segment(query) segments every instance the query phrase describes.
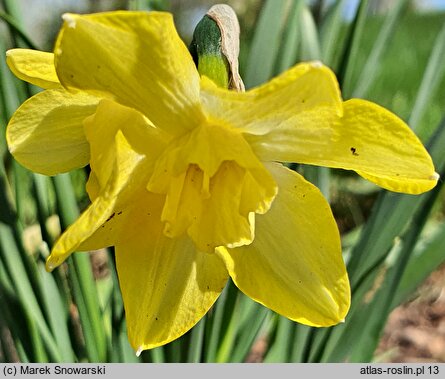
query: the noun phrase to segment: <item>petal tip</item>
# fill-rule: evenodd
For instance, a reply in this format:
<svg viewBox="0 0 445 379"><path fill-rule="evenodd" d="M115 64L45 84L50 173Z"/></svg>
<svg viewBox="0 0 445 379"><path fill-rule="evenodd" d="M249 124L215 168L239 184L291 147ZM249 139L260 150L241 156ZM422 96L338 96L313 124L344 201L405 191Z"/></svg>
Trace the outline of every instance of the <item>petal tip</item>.
<svg viewBox="0 0 445 379"><path fill-rule="evenodd" d="M52 272L55 268L56 267L53 263L48 260L46 263L45 267L48 272Z"/></svg>
<svg viewBox="0 0 445 379"><path fill-rule="evenodd" d="M72 14L68 13L64 13L62 16L62 18L66 23L69 28L75 28L76 26L76 20L74 16Z"/></svg>
<svg viewBox="0 0 445 379"><path fill-rule="evenodd" d="M430 179L433 180L438 181L440 179L440 175L436 172L434 174L430 176Z"/></svg>
<svg viewBox="0 0 445 379"><path fill-rule="evenodd" d="M318 60L314 60L316 61L313 61L309 64L314 68L322 68L324 66L322 62Z"/></svg>
<svg viewBox="0 0 445 379"><path fill-rule="evenodd" d="M137 350L135 354L136 354L136 357L139 357L141 354L143 350L143 348L141 345Z"/></svg>

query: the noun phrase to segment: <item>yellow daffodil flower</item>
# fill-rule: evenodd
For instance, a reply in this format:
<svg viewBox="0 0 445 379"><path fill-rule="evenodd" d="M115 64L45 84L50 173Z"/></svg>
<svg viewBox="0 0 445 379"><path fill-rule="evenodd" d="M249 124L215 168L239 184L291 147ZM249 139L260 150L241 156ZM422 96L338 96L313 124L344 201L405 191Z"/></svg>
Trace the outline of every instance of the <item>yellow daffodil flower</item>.
<svg viewBox="0 0 445 379"><path fill-rule="evenodd" d="M368 101L356 99L343 102L335 76L330 69L318 62L301 63L265 84L245 92L237 92L218 87L205 76L200 77L189 51L176 32L171 14L159 12L131 12L120 11L89 15L66 14L53 54L19 49L8 50L7 63L16 76L45 89L22 104L10 121L6 132L9 149L19 162L33 171L52 176L90 164L91 172L87 185L91 204L57 241L47 262L48 271L58 266L73 252L115 246L117 267L125 307L130 343L139 351L168 343L185 333L203 317L216 300L230 276L239 289L256 301L292 320L312 326L332 326L344 319L350 304L349 281L342 257L339 233L329 206L318 189L297 173L276 162L295 162L353 170L363 177L389 190L417 194L434 188L438 178L429 155L421 143L404 122L387 110Z"/></svg>

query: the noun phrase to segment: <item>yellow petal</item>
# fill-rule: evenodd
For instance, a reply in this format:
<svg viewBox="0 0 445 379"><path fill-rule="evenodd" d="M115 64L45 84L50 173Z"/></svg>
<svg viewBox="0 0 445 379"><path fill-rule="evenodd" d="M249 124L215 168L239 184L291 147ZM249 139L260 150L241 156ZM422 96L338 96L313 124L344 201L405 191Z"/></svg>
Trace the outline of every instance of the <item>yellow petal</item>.
<svg viewBox="0 0 445 379"><path fill-rule="evenodd" d="M206 314L221 292L227 280L228 275L223 263L216 255L196 251L191 241L187 238L171 239L164 236L160 223L157 229L149 229L145 224L132 224L137 230L133 238L122 244L116 245L116 257L117 269L124 303L129 339L132 346L135 350L140 351L165 344L181 336L191 328Z"/></svg>
<svg viewBox="0 0 445 379"><path fill-rule="evenodd" d="M362 139L360 145L363 145L363 150L358 151L358 147L354 146L355 150L354 156L359 159L363 153L363 163L355 164L353 169L365 178L388 190L413 194L419 194L434 188L440 176L435 171L434 165L430 156L419 139L403 121L387 110L373 103L353 98L345 103L345 114L342 124L346 129L362 129Z"/></svg>
<svg viewBox="0 0 445 379"><path fill-rule="evenodd" d="M102 195L97 197L89 207L82 214L62 235L56 242L46 264L47 269L51 270L59 265L73 252L77 249L94 234L94 232L107 223L114 219L118 201L122 201L121 193L128 189L131 184L131 180L141 174L136 170L143 166L144 156L137 153L128 142L121 131L117 131L113 145L104 154L103 163L104 169L109 169L105 166L110 166L110 172L108 180ZM113 235L107 231L106 236L111 239Z"/></svg>
<svg viewBox="0 0 445 379"><path fill-rule="evenodd" d="M173 134L181 134L195 126L202 118L199 102L199 76L188 50L176 32L171 14L156 12L138 12L119 11L87 15L65 14L63 26L56 43L55 52L55 62L58 75L62 84L68 88L75 88L89 91L108 98L112 97L121 103L137 109L147 116L155 125Z"/></svg>
<svg viewBox="0 0 445 379"><path fill-rule="evenodd" d="M15 159L29 169L47 175L53 175L87 165L89 158L89 147L84 134L82 123L85 118L95 112L99 99L90 95L79 93L69 93L63 90L45 90L25 101L13 115L7 127L7 139L9 148Z"/></svg>
<svg viewBox="0 0 445 379"><path fill-rule="evenodd" d="M364 100L352 99L344 103L344 115L339 119L329 108L321 107L299 114L282 123L269 133L261 136L246 136L256 154L262 159L268 161L275 160L311 164L357 171L360 175L389 190L417 194L433 188L438 180L431 158L417 137L402 120L387 110L373 103Z"/></svg>
<svg viewBox="0 0 445 379"><path fill-rule="evenodd" d="M267 83L244 93L224 90L216 87L211 81L204 77L201 82L201 96L205 111L210 115L240 129L244 132L256 135L260 135L271 132L280 127L282 123L288 123L288 120L305 111L322 106L329 108L332 113L341 114L341 100L338 85L335 76L330 69L318 62L300 63Z"/></svg>
<svg viewBox="0 0 445 379"><path fill-rule="evenodd" d="M6 61L9 67L16 77L40 87L47 89L61 89L62 87L57 76L54 64L54 54L35 50L25 49L11 49L6 52Z"/></svg>
<svg viewBox="0 0 445 379"><path fill-rule="evenodd" d="M234 249L218 248L217 251L224 260L231 276L237 286L248 296L280 314L301 323L313 326L331 326L344 319L350 304L350 291L348 278L342 256L338 229L328 204L317 188L305 180L300 175L277 164L267 164L279 186L279 192L270 209L266 214L257 216L255 241L250 245Z"/></svg>
<svg viewBox="0 0 445 379"><path fill-rule="evenodd" d="M57 242L52 252L48 267L58 265L74 250L91 250L113 245L118 242L131 236L131 224L135 222L154 220L159 223L164 197L148 193L145 187L152 173L155 159L162 149L165 143L163 139L164 133L155 128L142 114L135 110L107 100L102 100L98 105L96 113L85 120L85 134L91 149L91 172L87 187L92 204L62 236Z"/></svg>
<svg viewBox="0 0 445 379"><path fill-rule="evenodd" d="M154 127L152 123L138 111L103 98L98 105L96 113L84 121L84 131L87 139L90 145L91 155L90 163L92 170L95 174L101 189L105 187L114 168L115 153L109 146L113 146L115 137L118 131L121 131L133 150L140 155L144 155L146 159L145 166L146 171L145 175L147 182L155 162L165 148L170 138L168 134L159 129Z"/></svg>

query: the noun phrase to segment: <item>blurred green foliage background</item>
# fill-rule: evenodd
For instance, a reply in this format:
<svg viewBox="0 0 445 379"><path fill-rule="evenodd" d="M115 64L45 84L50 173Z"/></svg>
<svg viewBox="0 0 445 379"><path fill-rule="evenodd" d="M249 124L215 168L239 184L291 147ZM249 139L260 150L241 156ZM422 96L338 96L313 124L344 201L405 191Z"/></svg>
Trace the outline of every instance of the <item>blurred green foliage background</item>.
<svg viewBox="0 0 445 379"><path fill-rule="evenodd" d="M84 169L50 179L30 172L18 165L6 149L5 128L12 113L29 96L39 90L14 78L6 67L4 59L0 59L0 173L0 362L21 361L208 362L241 362L251 359L253 351L261 346L259 360L269 362L367 361L383 359L375 353L388 316L395 307L414 296L419 285L445 261L445 210L442 180L435 191L418 197L388 193L348 172L299 166L293 167L319 186L330 201L342 235L344 251L353 290L353 305L346 323L335 328L315 329L293 323L276 315L246 298L229 285L209 315L184 337L164 347L145 352L137 359L126 340L124 315L111 250L78 255L53 274L44 273L43 263L54 240L88 203L84 188L88 173ZM445 8L425 8L427 1L389 0L374 1L226 0L237 12L241 26L240 71L248 88L263 82L299 61L317 59L330 66L338 76L344 98L361 97L385 106L410 124L430 150L438 171L445 175ZM115 0L65 1L1 0L0 5L0 48L2 52L14 47L28 47L51 51L61 20L61 14L67 12L87 13L115 9L150 9L172 11L183 41L189 42L195 25L215 1L180 0Z"/></svg>

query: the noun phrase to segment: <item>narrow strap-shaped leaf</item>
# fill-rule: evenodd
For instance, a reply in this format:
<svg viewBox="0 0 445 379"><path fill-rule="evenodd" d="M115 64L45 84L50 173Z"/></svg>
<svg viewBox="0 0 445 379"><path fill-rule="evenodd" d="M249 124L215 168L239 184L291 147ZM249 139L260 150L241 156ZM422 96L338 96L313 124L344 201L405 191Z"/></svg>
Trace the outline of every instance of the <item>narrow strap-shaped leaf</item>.
<svg viewBox="0 0 445 379"><path fill-rule="evenodd" d="M200 363L202 358L203 353L202 353L204 337L205 323L206 318L202 318L198 323L198 324L194 326L190 332L190 343L188 347L187 356L187 363Z"/></svg>
<svg viewBox="0 0 445 379"><path fill-rule="evenodd" d="M102 362L106 360L106 338L99 304L97 291L92 273L91 265L88 254L74 254L69 258L70 276L72 282L75 300L79 308L79 313L88 351L90 361L97 362ZM62 174L53 178L59 212L62 224L65 228L75 220L79 213L69 174Z"/></svg>
<svg viewBox="0 0 445 379"><path fill-rule="evenodd" d="M207 318L206 327L206 346L204 360L206 362L215 362L218 360L217 356L225 355L221 351L228 342L226 340L234 340L235 334L229 326L233 322L232 320L237 318L237 314L234 310L238 296L238 290L230 279L210 312L211 313L204 316Z"/></svg>
<svg viewBox="0 0 445 379"><path fill-rule="evenodd" d="M286 18L286 13L288 0L266 0L261 10L254 33L246 65L246 69L244 75L244 80L246 88L250 88L265 82L272 76L274 65L278 52L280 39L282 28Z"/></svg>
<svg viewBox="0 0 445 379"><path fill-rule="evenodd" d="M342 89L342 94L344 99L348 99L351 97L353 88L353 75L356 68L355 64L356 64L359 53L359 49L363 33L364 32L369 0L361 0L355 17L347 39L345 52L340 63L338 74L340 85Z"/></svg>
<svg viewBox="0 0 445 379"><path fill-rule="evenodd" d="M420 87L417 93L416 99L410 115L408 123L409 123L410 127L422 136L428 131L419 130L420 121L423 115L427 110L431 99L433 95L442 81L443 76L445 72L445 67L444 63L445 59L445 22L442 28L436 39L430 56L427 65Z"/></svg>
<svg viewBox="0 0 445 379"><path fill-rule="evenodd" d="M308 361L308 350L311 343L311 339L313 328L302 324L294 324L294 337L292 350L291 355L290 362L300 363Z"/></svg>
<svg viewBox="0 0 445 379"><path fill-rule="evenodd" d="M427 278L438 267L445 262L445 257L443 248L445 239L445 224L443 221L432 234L425 240L419 241L417 248L414 252L409 262L401 280L398 291L392 302L392 308L394 308L407 299Z"/></svg>
<svg viewBox="0 0 445 379"><path fill-rule="evenodd" d="M352 92L352 97L363 98L375 80L382 67L382 57L385 51L389 47L389 42L394 34L394 30L401 17L409 4L408 0L397 0L383 22L379 33L367 58L366 63L362 70L359 78Z"/></svg>
<svg viewBox="0 0 445 379"><path fill-rule="evenodd" d="M243 296L239 304L241 306L236 310L241 313L243 320L240 321L240 328L238 329L237 342L235 345L230 358L232 363L240 363L244 362L252 346L264 324L266 318L270 313L271 311L264 307L254 302L245 296Z"/></svg>
<svg viewBox="0 0 445 379"><path fill-rule="evenodd" d="M348 0L341 0L334 3L329 9L328 14L322 21L320 32L320 40L322 56L321 57L323 62L335 71L337 70L336 58L340 56L337 52L343 48L344 41L340 39L342 29L344 26L345 22L343 14L347 1Z"/></svg>
<svg viewBox="0 0 445 379"><path fill-rule="evenodd" d="M48 274L45 270L43 262L39 266L42 280L44 307L45 305L48 322L53 334L61 355L61 362L75 362L76 360L73 350L68 328L68 313L66 308L66 304L62 298L60 289L58 288L53 276Z"/></svg>
<svg viewBox="0 0 445 379"><path fill-rule="evenodd" d="M294 322L288 319L281 316L278 316L275 339L268 349L267 353L264 358L264 363L274 363L289 362L291 357L291 353L292 345L294 337Z"/></svg>
<svg viewBox="0 0 445 379"><path fill-rule="evenodd" d="M9 273L16 289L18 298L21 303L27 310L27 314L32 316L38 328L52 361L60 362L61 358L59 350L44 318L40 307L28 278L25 267L21 259L18 247L16 246L14 237L10 226L0 223L0 251L1 259L5 262L5 266Z"/></svg>
<svg viewBox="0 0 445 379"><path fill-rule="evenodd" d="M275 74L277 75L290 67L296 63L297 56L299 47L301 43L301 36L300 20L302 16L301 14L303 9L304 2L299 0L293 2L291 10L283 34L283 43L280 49L278 58L276 64Z"/></svg>
<svg viewBox="0 0 445 379"><path fill-rule="evenodd" d="M317 60L321 59L321 52L318 31L312 14L310 10L307 5L304 5L301 11L300 24L300 33L304 36L301 41L301 45L300 60L303 61Z"/></svg>
<svg viewBox="0 0 445 379"><path fill-rule="evenodd" d="M23 40L26 46L32 49L37 49L36 45L34 43L23 30L20 24L11 16L4 12L0 11L0 19L7 23L10 28Z"/></svg>
<svg viewBox="0 0 445 379"><path fill-rule="evenodd" d="M409 228L402 238L402 247L395 264L389 270L382 285L374 296L373 301L370 306L372 313L363 328L360 337L357 341L356 348L351 351L350 362L370 362L377 347L388 316L391 310L391 306L395 293L397 293L398 287L415 245L426 222L430 212L440 192L443 181L432 190L423 206L418 212L410 224ZM445 168L441 172L445 176Z"/></svg>

